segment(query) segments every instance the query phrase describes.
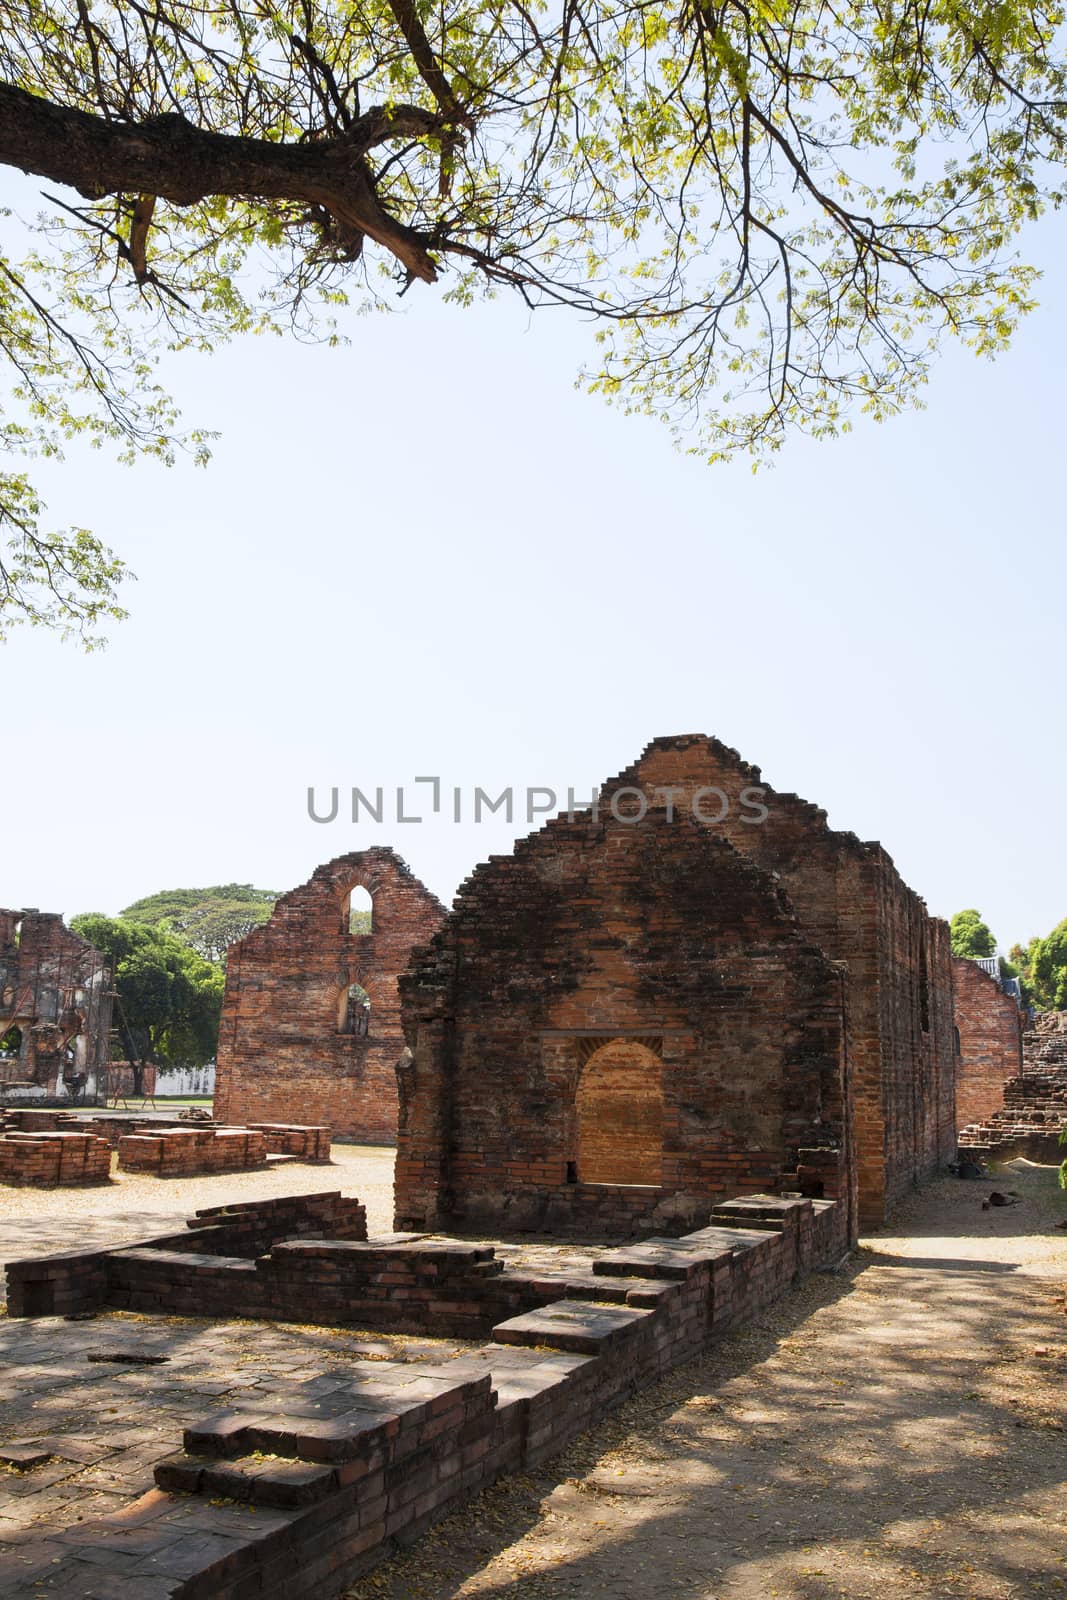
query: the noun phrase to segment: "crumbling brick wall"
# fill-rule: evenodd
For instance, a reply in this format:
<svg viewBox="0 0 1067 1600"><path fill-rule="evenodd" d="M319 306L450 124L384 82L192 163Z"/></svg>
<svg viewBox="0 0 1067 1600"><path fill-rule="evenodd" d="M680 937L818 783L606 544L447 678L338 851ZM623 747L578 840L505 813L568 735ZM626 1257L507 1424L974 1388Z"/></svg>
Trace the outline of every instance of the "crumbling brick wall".
<svg viewBox="0 0 1067 1600"><path fill-rule="evenodd" d="M959 1037L957 1097L957 1120L960 1129L1004 1108L1004 1084L1022 1071L1023 1049L1021 1012L1014 998L1004 993L994 978L971 959L953 958L955 1023Z"/></svg>
<svg viewBox="0 0 1067 1600"><path fill-rule="evenodd" d="M922 900L904 883L883 846L828 827L825 811L793 794L776 793L738 753L704 734L654 739L636 762L605 785L599 800L600 815L638 804L638 790L650 806L689 815L695 804L710 831L777 876L786 889L805 937L832 959L846 964L849 972L849 1056L853 1083L861 1221L874 1226L910 1187L953 1158L957 1133L951 954L948 925L929 916Z"/></svg>
<svg viewBox="0 0 1067 1600"><path fill-rule="evenodd" d="M401 1111L396 1180L397 1227L454 1223L550 1229L574 1225L616 1231L642 1226L678 1230L707 1219L717 1198L772 1188L805 1148L822 1147L824 1193L849 1203L849 1133L844 971L803 938L785 895L768 874L711 832L686 818L670 821L660 809L638 823L559 819L475 872L459 892L454 913L401 979L404 1025L411 1053L400 1069ZM623 1090L642 1084L641 1111L627 1124ZM590 1072L601 1079L582 1126ZM614 1052L618 1104L612 1102L609 1052Z"/></svg>
<svg viewBox="0 0 1067 1600"><path fill-rule="evenodd" d="M395 1139L397 1112L395 1065L404 1047L396 982L414 946L425 943L443 922L445 909L391 849L378 847L341 857L319 868L307 883L280 898L269 921L230 948L222 1012L214 1108L217 1119L231 1123L314 1122L330 1126L335 1134L374 1143L390 1143ZM373 901L373 925L370 934L349 932L348 900L356 887L366 888ZM369 1020L353 1018L346 1001L351 985L359 985L370 998Z"/></svg>
<svg viewBox="0 0 1067 1600"><path fill-rule="evenodd" d="M104 1091L109 1051L113 997L110 967L101 953L66 927L58 914L0 909L0 1038L16 1027L22 1036L18 1060L3 1062L2 1082L32 1086L46 1100L76 1094L89 1102Z"/></svg>

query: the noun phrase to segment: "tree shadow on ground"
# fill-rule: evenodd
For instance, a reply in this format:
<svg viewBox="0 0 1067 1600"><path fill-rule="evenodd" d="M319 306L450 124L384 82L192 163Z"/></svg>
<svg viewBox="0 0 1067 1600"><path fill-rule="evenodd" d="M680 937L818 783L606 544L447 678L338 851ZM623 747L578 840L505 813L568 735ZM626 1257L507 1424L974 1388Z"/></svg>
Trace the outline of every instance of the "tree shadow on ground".
<svg viewBox="0 0 1067 1600"><path fill-rule="evenodd" d="M915 1258L863 1249L840 1276L817 1276L746 1329L635 1397L542 1469L501 1483L348 1591L350 1600L448 1600L459 1594L485 1600L556 1600L582 1595L801 1600L860 1595L994 1597L1059 1592L1063 1548L1048 1521L1062 1522L1063 1432L1062 1380L1067 1360L1046 1361L1035 1347L1066 1336L1047 1284L1002 1261L933 1255ZM927 1236L952 1234L931 1224Z"/></svg>

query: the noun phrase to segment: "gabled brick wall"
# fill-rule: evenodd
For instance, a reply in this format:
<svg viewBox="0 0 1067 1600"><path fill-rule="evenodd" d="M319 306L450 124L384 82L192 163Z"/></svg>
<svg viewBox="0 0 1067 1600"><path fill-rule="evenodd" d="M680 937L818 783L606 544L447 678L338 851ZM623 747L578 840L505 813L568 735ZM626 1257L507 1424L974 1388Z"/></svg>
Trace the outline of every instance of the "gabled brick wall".
<svg viewBox="0 0 1067 1600"><path fill-rule="evenodd" d="M520 1228L681 1229L707 1219L717 1198L772 1188L805 1147L832 1147L824 1162L824 1193L848 1202L849 1139L844 972L804 939L781 887L731 846L690 820L652 811L641 823L559 819L478 870L461 889L448 922L400 981L410 1058L400 1070L401 1112L396 1181L397 1227L437 1226L448 1221ZM583 1172L582 1083L603 1047L631 1046L625 1072L644 1059L648 1082L661 1085L659 1122L642 1097L641 1128L661 1127L657 1184L645 1154L627 1177L634 1150L630 1130L600 1103L592 1184ZM614 1131L617 1200L608 1184Z"/></svg>
<svg viewBox="0 0 1067 1600"><path fill-rule="evenodd" d="M426 943L445 917L444 908L391 849L378 847L340 857L316 870L310 881L280 898L269 921L230 948L222 1013L214 1108L217 1120L248 1125L253 1122L322 1123L338 1134L374 1143L391 1143L395 1137L397 1112L395 1064L404 1047L396 981L415 945ZM351 983L361 984L371 999L369 1030L364 1036L343 1032L344 998ZM355 887L366 888L373 900L373 930L368 936L348 932L347 900Z"/></svg>
<svg viewBox="0 0 1067 1600"><path fill-rule="evenodd" d="M1022 1071L1023 1049L1021 1013L1015 999L1003 993L995 979L971 959L953 958L955 997L955 1020L960 1042L957 1091L957 1119L960 1130L972 1123L980 1123L992 1113L1003 1109L1005 1082Z"/></svg>
<svg viewBox="0 0 1067 1600"><path fill-rule="evenodd" d="M910 1187L953 1158L957 1128L950 941L946 923L930 917L922 900L904 883L883 846L828 827L825 811L795 795L773 791L757 769L719 741L701 734L654 739L635 763L605 785L600 798L600 815L627 802L622 789L642 790L651 805L689 814L695 793L709 829L778 878L788 894L805 937L849 970L850 1061L853 1081L861 1220L876 1225Z"/></svg>

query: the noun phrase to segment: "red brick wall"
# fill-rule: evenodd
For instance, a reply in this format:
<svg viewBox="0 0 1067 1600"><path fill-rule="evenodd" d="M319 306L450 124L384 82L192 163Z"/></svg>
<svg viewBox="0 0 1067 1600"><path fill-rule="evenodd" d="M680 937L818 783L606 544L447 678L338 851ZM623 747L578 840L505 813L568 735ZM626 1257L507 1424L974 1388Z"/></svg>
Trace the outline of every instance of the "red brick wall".
<svg viewBox="0 0 1067 1600"><path fill-rule="evenodd" d="M1004 1106L1005 1081L1018 1075L1022 1069L1022 1035L1021 1014L1015 1000L1002 992L996 981L972 960L953 958L955 993L955 1023L960 1035L957 1094L957 1118L960 1129L982 1120Z"/></svg>
<svg viewBox="0 0 1067 1600"><path fill-rule="evenodd" d="M707 1217L716 1198L772 1188L803 1146L837 1144L838 1189L849 1198L840 1170L848 1139L843 972L803 939L780 887L745 857L695 823L657 811L638 824L558 820L478 870L464 885L444 929L401 979L405 1030L413 1055L400 1071L401 1115L396 1182L397 1226L407 1228L454 1220L529 1228L566 1225L586 1190L579 1122L583 1073L598 1047L613 1040L636 1041L655 1056L662 1085L661 1183L648 1187L640 1211L644 1223L674 1229ZM635 1156L629 1136L606 1121L594 1156L594 1174L612 1154L624 1168ZM618 1216L600 1207L597 1226L618 1229L634 1221L633 1190L623 1191Z"/></svg>
<svg viewBox="0 0 1067 1600"><path fill-rule="evenodd" d="M443 921L445 909L389 848L375 848L341 857L319 868L308 882L280 899L270 920L230 948L221 1024L214 1108L216 1119L232 1123L312 1121L332 1127L334 1134L376 1143L392 1143L396 1132L397 1100L395 1065L404 1047L396 982L414 946L426 942ZM370 1030L365 1038L339 1032L344 996L350 984L359 982L371 998ZM368 890L373 899L373 931L368 935L349 934L344 911L350 892L359 885Z"/></svg>
<svg viewBox="0 0 1067 1600"><path fill-rule="evenodd" d="M723 795L706 794L699 801L705 817L714 818L727 806L725 815L707 827L782 880L806 938L849 969L850 1063L854 1097L861 1220L876 1225L896 1200L954 1155L956 1130L951 958L947 924L929 917L921 899L904 883L883 847L828 828L826 812L792 794L777 793L734 751L706 735L689 735L653 740L637 762L603 787L600 814L608 812L613 795L620 810L626 801L619 791L630 786L644 791L652 805L689 815L696 790L718 788ZM755 821L759 802L768 809L765 821Z"/></svg>

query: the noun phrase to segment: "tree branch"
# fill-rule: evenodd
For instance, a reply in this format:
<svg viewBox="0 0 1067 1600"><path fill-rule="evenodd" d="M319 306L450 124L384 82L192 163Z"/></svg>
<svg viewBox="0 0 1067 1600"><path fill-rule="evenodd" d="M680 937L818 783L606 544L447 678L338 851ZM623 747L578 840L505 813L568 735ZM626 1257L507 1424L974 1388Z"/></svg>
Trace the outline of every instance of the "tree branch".
<svg viewBox="0 0 1067 1600"><path fill-rule="evenodd" d="M303 143L278 143L202 130L179 115L161 115L137 124L116 123L75 108L61 106L7 84L0 84L0 162L67 185L91 200L119 192L158 197L176 206L190 206L210 196L297 201L322 207L346 228L357 230L387 249L412 277L432 284L438 273L423 236L393 218L382 207L363 156L376 145L394 137L423 137L440 129L440 118L419 107L372 108L341 138Z"/></svg>

